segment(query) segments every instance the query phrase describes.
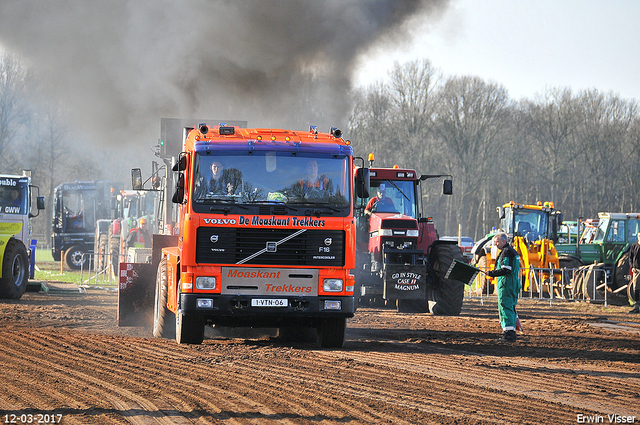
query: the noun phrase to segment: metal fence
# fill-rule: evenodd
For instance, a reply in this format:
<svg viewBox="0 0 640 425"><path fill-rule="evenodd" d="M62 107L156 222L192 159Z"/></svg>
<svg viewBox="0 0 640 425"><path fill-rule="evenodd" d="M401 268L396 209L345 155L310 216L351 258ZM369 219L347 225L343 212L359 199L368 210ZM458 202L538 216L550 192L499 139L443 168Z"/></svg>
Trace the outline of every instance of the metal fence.
<svg viewBox="0 0 640 425"><path fill-rule="evenodd" d="M547 301L551 304L555 300L587 301L609 305L612 295L608 287L610 279L605 269L591 266L589 267L558 269L540 268L524 269L520 280L520 298L537 299ZM482 286L482 274L480 273L468 288L466 295L473 298L484 298L496 295L493 282L488 281ZM622 293L626 295L627 284L615 289L612 293Z"/></svg>

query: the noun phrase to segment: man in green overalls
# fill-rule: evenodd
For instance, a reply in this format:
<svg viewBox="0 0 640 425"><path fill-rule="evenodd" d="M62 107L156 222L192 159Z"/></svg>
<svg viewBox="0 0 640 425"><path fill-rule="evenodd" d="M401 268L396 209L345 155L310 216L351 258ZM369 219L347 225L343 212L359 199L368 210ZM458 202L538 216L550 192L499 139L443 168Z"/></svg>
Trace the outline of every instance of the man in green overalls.
<svg viewBox="0 0 640 425"><path fill-rule="evenodd" d="M520 289L520 264L518 254L510 245L508 241L508 237L506 233L498 233L493 237L493 242L500 251L495 262L495 269L485 273L489 276L495 278L498 298L498 309L501 325L503 330L503 334L499 341L506 342L516 342L516 329L517 319L516 306Z"/></svg>

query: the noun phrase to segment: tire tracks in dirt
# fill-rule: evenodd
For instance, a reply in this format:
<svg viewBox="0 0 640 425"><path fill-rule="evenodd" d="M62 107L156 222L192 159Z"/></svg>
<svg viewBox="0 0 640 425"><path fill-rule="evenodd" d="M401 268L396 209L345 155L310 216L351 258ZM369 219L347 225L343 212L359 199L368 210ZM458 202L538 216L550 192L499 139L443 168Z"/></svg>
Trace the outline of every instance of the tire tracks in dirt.
<svg viewBox="0 0 640 425"><path fill-rule="evenodd" d="M568 412L576 413L571 417L575 421L575 414L613 412L621 415L640 416L637 406L637 397L640 392L640 374L600 367L592 369L567 369L566 365L556 366L548 362L529 361L434 348L419 352L395 342L386 343L398 346L393 357L387 352L375 352L358 350L325 352L326 355L355 360L379 366L414 372L450 382L456 382L468 391L473 386L478 389L465 395L466 400L477 398L473 403L481 403L487 392L495 394L490 399L509 404L516 412L524 405L535 410L549 412L552 418L560 418ZM598 376L598 380L592 380L592 376ZM516 403L509 402L517 399Z"/></svg>

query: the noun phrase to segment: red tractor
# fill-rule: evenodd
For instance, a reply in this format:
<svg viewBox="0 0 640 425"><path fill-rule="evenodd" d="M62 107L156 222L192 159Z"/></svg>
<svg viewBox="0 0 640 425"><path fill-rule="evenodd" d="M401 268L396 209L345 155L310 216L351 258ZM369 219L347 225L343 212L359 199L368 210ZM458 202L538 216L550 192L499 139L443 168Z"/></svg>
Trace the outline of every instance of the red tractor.
<svg viewBox="0 0 640 425"><path fill-rule="evenodd" d="M433 220L425 214L421 204L420 183L428 179L450 177L449 175L417 175L416 170L395 168L369 168L370 193L358 191L356 201L357 250L356 259L356 296L360 305L384 306L395 306L398 312L431 313L438 315L459 315L461 310L464 294L464 283L444 278L454 259L464 261L462 252L455 242L439 240ZM452 195L452 179L444 179L443 194ZM356 175L366 173L367 168L356 168ZM373 166L373 155L369 154L369 163Z"/></svg>

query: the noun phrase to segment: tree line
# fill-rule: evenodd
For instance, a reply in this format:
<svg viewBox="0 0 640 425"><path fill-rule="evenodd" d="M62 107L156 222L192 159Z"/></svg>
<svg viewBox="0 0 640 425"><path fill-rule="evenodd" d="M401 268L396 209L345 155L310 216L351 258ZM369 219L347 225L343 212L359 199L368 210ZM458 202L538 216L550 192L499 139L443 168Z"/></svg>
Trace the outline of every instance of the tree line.
<svg viewBox="0 0 640 425"><path fill-rule="evenodd" d="M640 196L635 188L640 177L640 119L637 102L594 89L574 92L569 88L548 88L533 99L513 100L503 86L471 76L444 77L425 59L394 66L386 80L354 90L354 104L348 131L356 153L366 159L369 152L375 153L377 166L398 166L416 169L419 174L452 174L454 184L454 196L445 197L427 183L423 189L425 213L434 218L439 235L457 235L459 227L464 235L478 239L499 223L495 208L507 202L530 203L552 201L564 214L564 219L597 218L597 212L640 212Z"/></svg>

